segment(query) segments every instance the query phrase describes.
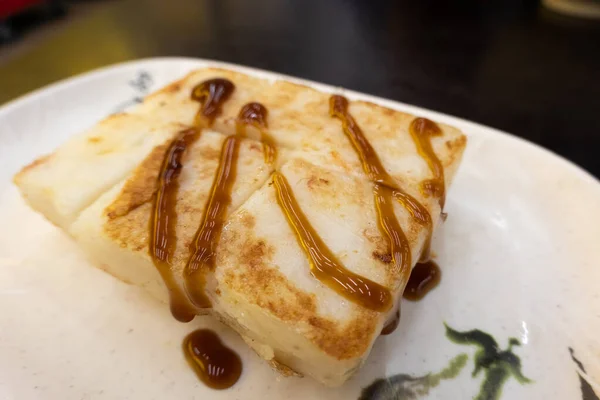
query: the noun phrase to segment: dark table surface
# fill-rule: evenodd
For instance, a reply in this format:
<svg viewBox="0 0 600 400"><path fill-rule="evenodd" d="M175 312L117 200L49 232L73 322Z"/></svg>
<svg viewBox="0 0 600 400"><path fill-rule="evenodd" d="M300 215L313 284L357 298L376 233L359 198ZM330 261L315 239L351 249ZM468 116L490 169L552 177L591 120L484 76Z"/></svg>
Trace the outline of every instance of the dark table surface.
<svg viewBox="0 0 600 400"><path fill-rule="evenodd" d="M0 66L0 102L47 84L100 66L131 59L156 56L186 56L216 59L261 68L344 87L448 113L504 130L542 145L577 163L595 175L600 176L600 24L558 16L539 7L536 1L486 0L457 1L295 0L121 0L97 4L93 10L58 32L48 35L41 43Z"/></svg>

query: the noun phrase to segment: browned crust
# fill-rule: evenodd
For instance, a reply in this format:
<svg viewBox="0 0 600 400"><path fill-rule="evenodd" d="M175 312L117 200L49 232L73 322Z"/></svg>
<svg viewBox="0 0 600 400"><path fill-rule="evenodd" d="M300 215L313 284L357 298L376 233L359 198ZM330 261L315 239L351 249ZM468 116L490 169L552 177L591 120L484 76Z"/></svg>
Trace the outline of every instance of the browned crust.
<svg viewBox="0 0 600 400"><path fill-rule="evenodd" d="M113 240L122 248L126 248L136 252L142 251L148 249L149 238L148 234L152 207L152 203L148 201L133 208L129 208L127 213L106 221L103 227L104 232L109 238Z"/></svg>
<svg viewBox="0 0 600 400"><path fill-rule="evenodd" d="M150 201L157 189L157 180L164 157L169 147L170 141L154 148L151 152L134 171L130 177L125 183L120 193L113 202L105 210L105 214L109 219L113 219L123 216L127 214L136 208Z"/></svg>
<svg viewBox="0 0 600 400"><path fill-rule="evenodd" d="M177 92L181 89L183 85L190 77L194 75L195 71L189 73L182 78L167 85L156 91L151 93L144 98L144 101L150 100L163 94L172 94Z"/></svg>
<svg viewBox="0 0 600 400"><path fill-rule="evenodd" d="M381 253L376 250L372 252L372 257L373 255L374 259L378 260L385 264L390 264L392 261L392 256L389 252Z"/></svg>
<svg viewBox="0 0 600 400"><path fill-rule="evenodd" d="M103 229L104 233L121 247L136 251L141 251L147 249L149 241L148 233L151 211L151 201L157 189L157 181L165 154L169 147L171 141L169 140L153 149L150 153L130 175L113 201L103 211L104 222Z"/></svg>
<svg viewBox="0 0 600 400"><path fill-rule="evenodd" d="M371 341L367 339L374 335L378 313L357 307L351 320L341 326L339 322L317 315L317 300L314 294L304 292L291 283L278 269L272 267L272 257L275 249L264 240L255 237L250 230L243 232L233 232L223 237L222 242L230 241L224 247L229 253L227 257L236 261L236 268L226 272L222 282L227 289L243 295L246 301L268 311L274 317L304 332L306 337L328 355L340 360L350 359L359 357L367 351ZM234 249L240 250L234 255ZM225 255L223 250L220 256Z"/></svg>
<svg viewBox="0 0 600 400"><path fill-rule="evenodd" d="M290 377L292 376L299 377L303 377L303 374L299 373L286 365L280 362L275 358L272 359L268 361L268 362L271 367L282 375L286 377Z"/></svg>
<svg viewBox="0 0 600 400"><path fill-rule="evenodd" d="M448 157L443 159L443 167L447 168L452 165L462 157L462 154L466 146L468 140L466 136L461 135L453 139L446 141L445 145L448 150Z"/></svg>
<svg viewBox="0 0 600 400"><path fill-rule="evenodd" d="M54 152L40 157L36 159L21 169L13 178L13 183L14 181L17 185L24 176L33 170L41 166L50 162L54 155Z"/></svg>

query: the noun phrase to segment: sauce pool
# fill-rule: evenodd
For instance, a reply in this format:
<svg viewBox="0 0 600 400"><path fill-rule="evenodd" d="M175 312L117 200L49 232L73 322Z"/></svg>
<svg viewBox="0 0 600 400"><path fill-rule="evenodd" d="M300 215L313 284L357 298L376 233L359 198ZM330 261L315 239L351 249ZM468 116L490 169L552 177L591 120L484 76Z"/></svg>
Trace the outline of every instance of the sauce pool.
<svg viewBox="0 0 600 400"><path fill-rule="evenodd" d="M403 294L404 298L410 301L416 301L420 300L428 293L432 290L439 284L441 276L441 271L438 265L434 262L430 260L430 261L419 263L413 268L407 285ZM399 324L401 316L400 305L393 318L385 324L380 334L383 335L388 335L395 331Z"/></svg>
<svg viewBox="0 0 600 400"><path fill-rule="evenodd" d="M404 291L403 297L410 301L417 301L423 298L428 293L437 286L441 278L441 271L439 267L435 262L430 260L426 262L417 264L412 271L407 285Z"/></svg>
<svg viewBox="0 0 600 400"><path fill-rule="evenodd" d="M201 381L211 388L220 390L229 388L235 384L241 375L242 369L242 362L239 356L231 349L224 345L215 332L205 329L199 329L189 334L183 341L183 350L187 361Z"/></svg>

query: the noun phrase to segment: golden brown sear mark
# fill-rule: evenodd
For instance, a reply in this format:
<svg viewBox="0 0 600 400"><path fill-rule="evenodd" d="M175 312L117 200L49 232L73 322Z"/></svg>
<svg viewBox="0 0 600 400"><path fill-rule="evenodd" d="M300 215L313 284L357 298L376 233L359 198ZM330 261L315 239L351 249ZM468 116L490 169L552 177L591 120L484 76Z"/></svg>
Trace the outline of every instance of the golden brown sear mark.
<svg viewBox="0 0 600 400"><path fill-rule="evenodd" d="M388 310L392 303L392 295L388 289L368 279L362 277L348 270L342 265L316 232L301 209L286 178L280 172L274 172L273 179L278 202L287 220L304 252L308 259L312 275L321 282L349 300L369 309L382 312Z"/></svg>
<svg viewBox="0 0 600 400"><path fill-rule="evenodd" d="M426 180L421 183L421 190L424 195L429 196L435 196L439 198L441 208L443 209L445 202L445 183L444 170L442 164L433 150L431 143L431 137L438 136L443 133L437 124L425 118L416 118L410 123L409 131L420 155L427 163L433 175L433 179Z"/></svg>
<svg viewBox="0 0 600 400"><path fill-rule="evenodd" d="M376 250L372 252L373 257L378 260L385 264L390 264L392 261L392 257L390 253L382 253Z"/></svg>
<svg viewBox="0 0 600 400"><path fill-rule="evenodd" d="M176 224L177 216L175 210L177 194L179 185L178 180L182 167L182 158L187 148L197 140L203 127L209 127L221 111L222 105L230 96L235 87L230 81L219 78L204 81L193 88L191 99L201 102L201 106L196 116L196 122L197 128L190 128L180 132L170 145L163 161L158 179L158 188L154 200L153 211L150 222L150 254L156 267L169 291L171 311L174 317L183 322L187 322L194 318L195 312L176 281L172 269L172 260L173 252L176 246Z"/></svg>
<svg viewBox="0 0 600 400"><path fill-rule="evenodd" d="M238 380L242 371L242 363L240 357L231 349L224 345L218 336L213 331L205 329L200 329L191 333L184 339L182 348L187 361L201 381L211 388L216 389L226 389L234 385Z"/></svg>
<svg viewBox="0 0 600 400"><path fill-rule="evenodd" d="M194 128L190 128L179 133L170 146L164 159L158 179L158 189L155 196L153 212L151 218L150 253L154 263L160 274L169 292L171 312L176 319L183 322L189 322L194 318L195 314L177 283L172 271L172 258L175 247L177 216L175 212L175 206L179 184L178 180L182 167L182 158L185 151L199 136L199 132Z"/></svg>
<svg viewBox="0 0 600 400"><path fill-rule="evenodd" d="M105 215L111 220L125 216L139 207L153 200L158 187L158 181L157 176L159 175L167 153L174 139L170 140L155 147L152 151L138 166L133 173L133 177L127 180L121 191L120 196L111 204L105 210Z"/></svg>

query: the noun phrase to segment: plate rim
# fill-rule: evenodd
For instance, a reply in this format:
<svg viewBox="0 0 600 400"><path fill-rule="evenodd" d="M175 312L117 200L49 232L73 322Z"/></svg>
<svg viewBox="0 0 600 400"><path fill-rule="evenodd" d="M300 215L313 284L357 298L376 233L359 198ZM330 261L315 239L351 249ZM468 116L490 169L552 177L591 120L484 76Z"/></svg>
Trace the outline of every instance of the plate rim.
<svg viewBox="0 0 600 400"><path fill-rule="evenodd" d="M595 198L600 198L600 180L584 169L571 161L539 145L509 133L474 122L433 110L334 86L265 70L212 60L198 58L176 57L158 57L141 59L113 64L95 69L84 73L52 83L16 98L4 105L0 106L0 121L22 107L29 107L33 103L55 95L62 96L62 91L83 84L96 82L120 76L136 68L154 68L158 69L176 67L183 64L187 66L200 68L206 66L226 68L237 71L268 79L283 79L328 92L336 92L345 94L352 99L360 99L395 109L420 115L459 127L468 136L476 136L485 139L502 141L507 144L521 147L523 151L530 152L535 156L554 164L555 168L562 169L564 173L580 180ZM0 129L0 144L2 141L2 133ZM590 376L589 382L595 382Z"/></svg>

